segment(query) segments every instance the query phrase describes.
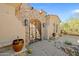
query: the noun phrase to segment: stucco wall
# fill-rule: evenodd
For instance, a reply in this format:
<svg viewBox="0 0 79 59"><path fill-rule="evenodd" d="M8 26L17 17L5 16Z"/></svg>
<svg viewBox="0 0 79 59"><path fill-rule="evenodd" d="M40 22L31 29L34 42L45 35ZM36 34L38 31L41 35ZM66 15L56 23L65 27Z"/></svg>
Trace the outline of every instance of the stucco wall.
<svg viewBox="0 0 79 59"><path fill-rule="evenodd" d="M48 36L48 40L51 36L52 38L52 33L56 33L56 35L57 37L60 31L59 27L60 23L60 21L58 17L59 16L54 15L50 15L48 16L47 17L47 28Z"/></svg>
<svg viewBox="0 0 79 59"><path fill-rule="evenodd" d="M0 47L6 45L11 44L13 40L17 38L18 35L20 39L21 38L25 39L25 29L21 22L16 18L15 13L15 9L12 7L6 4L0 4Z"/></svg>

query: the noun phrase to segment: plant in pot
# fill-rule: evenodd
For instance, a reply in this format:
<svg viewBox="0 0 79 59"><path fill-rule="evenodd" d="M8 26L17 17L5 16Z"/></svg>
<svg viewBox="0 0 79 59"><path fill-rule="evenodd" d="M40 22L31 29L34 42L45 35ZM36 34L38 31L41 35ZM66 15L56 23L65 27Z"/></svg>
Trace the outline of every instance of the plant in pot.
<svg viewBox="0 0 79 59"><path fill-rule="evenodd" d="M12 46L14 51L17 52L21 51L24 45L24 40L23 39L19 39L19 37L16 38L18 39L13 40Z"/></svg>

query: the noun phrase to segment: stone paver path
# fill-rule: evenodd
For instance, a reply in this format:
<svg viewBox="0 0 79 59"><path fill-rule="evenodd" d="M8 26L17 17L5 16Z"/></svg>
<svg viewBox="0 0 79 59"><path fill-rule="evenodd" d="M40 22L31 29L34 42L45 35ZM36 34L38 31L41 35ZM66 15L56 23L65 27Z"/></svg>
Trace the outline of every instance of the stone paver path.
<svg viewBox="0 0 79 59"><path fill-rule="evenodd" d="M79 45L79 36L73 36L67 35L63 35L63 36L54 41L53 40L50 42L47 40L43 40L39 42L34 43L29 46L30 49L31 47L33 51L32 52L31 56L63 56L68 55L64 53L60 48L60 47L64 47L64 43L65 41L69 41L73 43L71 44L78 45ZM55 44L55 42L56 42L56 43Z"/></svg>
<svg viewBox="0 0 79 59"><path fill-rule="evenodd" d="M28 47L32 49L32 53L31 56L66 56L68 54L65 54L62 50L55 47L54 45L55 45L53 41L51 42L50 42L47 40L42 40L44 41L40 41L32 44Z"/></svg>

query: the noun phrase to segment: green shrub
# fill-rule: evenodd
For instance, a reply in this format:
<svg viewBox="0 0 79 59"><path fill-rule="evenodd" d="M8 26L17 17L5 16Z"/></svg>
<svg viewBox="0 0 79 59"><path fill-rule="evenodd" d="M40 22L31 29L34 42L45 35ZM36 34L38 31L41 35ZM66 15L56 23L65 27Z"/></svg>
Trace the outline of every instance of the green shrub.
<svg viewBox="0 0 79 59"><path fill-rule="evenodd" d="M31 48L27 50L28 55L29 54L32 54L32 49Z"/></svg>
<svg viewBox="0 0 79 59"><path fill-rule="evenodd" d="M69 41L68 41L63 42L67 45L71 45L73 44Z"/></svg>

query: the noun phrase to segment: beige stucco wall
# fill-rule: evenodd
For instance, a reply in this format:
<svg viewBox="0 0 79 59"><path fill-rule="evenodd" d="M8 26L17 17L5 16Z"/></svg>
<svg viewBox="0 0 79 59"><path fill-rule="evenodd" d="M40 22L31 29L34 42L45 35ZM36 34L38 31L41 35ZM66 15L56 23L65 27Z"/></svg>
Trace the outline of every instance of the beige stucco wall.
<svg viewBox="0 0 79 59"><path fill-rule="evenodd" d="M12 7L6 4L0 4L0 48L2 46L11 44L13 40L17 38L18 35L20 39L21 38L25 39L25 29L23 25L18 19L15 15L15 8Z"/></svg>
<svg viewBox="0 0 79 59"><path fill-rule="evenodd" d="M23 23L24 19L27 19L28 21L28 25L26 27L26 35L27 39L25 39L29 42L28 43L30 42L29 33L29 24L30 24L32 20L36 19L40 21L41 23L41 31L42 35L41 33L41 39L42 39L46 38L46 34L45 36L46 32L45 29L47 28L43 27L43 23L47 22L46 21L46 17L45 19L46 13L47 12L41 11L42 13L40 15L40 11L35 9L31 9L31 6L27 5L29 4L24 5L26 4L22 4L20 11L20 14L18 16Z"/></svg>
<svg viewBox="0 0 79 59"><path fill-rule="evenodd" d="M58 17L59 16L53 15L48 15L47 18L47 28L48 40L51 36L52 38L52 33L56 33L56 35L57 37L60 31L59 27L60 23L60 21ZM57 30L57 31L56 32L56 30Z"/></svg>

